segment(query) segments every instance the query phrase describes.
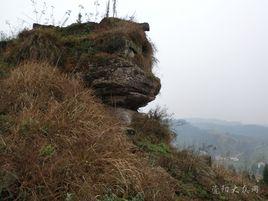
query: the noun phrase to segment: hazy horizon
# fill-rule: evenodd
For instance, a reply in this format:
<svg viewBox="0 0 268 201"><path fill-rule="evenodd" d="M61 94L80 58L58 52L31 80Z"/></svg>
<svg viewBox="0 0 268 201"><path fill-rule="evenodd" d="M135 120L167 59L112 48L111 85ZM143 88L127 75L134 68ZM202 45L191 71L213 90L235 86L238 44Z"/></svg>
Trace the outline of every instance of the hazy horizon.
<svg viewBox="0 0 268 201"><path fill-rule="evenodd" d="M209 0L200 1L196 0L178 1L173 0L161 1L122 1L118 0L118 17L130 16L135 14L137 21L150 23L151 29L148 35L159 51L155 54L159 61L155 70L162 82L161 92L155 101L149 104L145 110L156 105L167 107L170 113L174 113L174 117L181 118L193 118L197 117L209 119L220 119L230 121L238 121L244 123L268 125L268 70L267 66L268 62L268 20L268 2L263 0L219 0L215 1ZM20 26L21 19L26 20L25 25L30 26L34 20L34 15L30 0L11 0L1 4L0 13L0 30L10 32L5 20L9 20L12 25ZM48 0L46 5L55 7L55 18L61 20L67 10L72 10L71 18L68 23L75 22L79 9L77 5L81 4L87 9L95 12L94 1L83 0L69 1L60 0L56 1ZM102 8L99 9L102 15L106 1L100 1Z"/></svg>
<svg viewBox="0 0 268 201"><path fill-rule="evenodd" d="M220 124L220 122L225 123L233 124L250 125L263 126L268 128L268 125L265 124L253 123L248 122L248 123L240 121L234 121L223 119L211 118L195 117L191 117L187 118L175 118L175 120L187 120L185 121L192 120L197 120L207 122L215 122Z"/></svg>

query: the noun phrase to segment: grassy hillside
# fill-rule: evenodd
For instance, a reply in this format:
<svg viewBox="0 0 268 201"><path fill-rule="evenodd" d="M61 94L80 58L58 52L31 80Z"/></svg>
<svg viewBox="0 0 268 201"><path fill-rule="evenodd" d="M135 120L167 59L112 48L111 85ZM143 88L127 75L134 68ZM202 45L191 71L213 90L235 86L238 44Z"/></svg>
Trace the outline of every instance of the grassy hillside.
<svg viewBox="0 0 268 201"><path fill-rule="evenodd" d="M54 68L45 63L25 63L15 69L7 79L1 81L1 99L0 110L1 116L0 167L1 183L0 193L2 200L68 200L105 200L105 195L113 194L130 200L141 194L145 200L173 200L174 194L174 180L163 170L156 167L150 167L147 161L132 153L135 148L122 132L119 122L106 112L105 107L99 103L97 99L93 97L90 90L84 88L79 80L69 78Z"/></svg>

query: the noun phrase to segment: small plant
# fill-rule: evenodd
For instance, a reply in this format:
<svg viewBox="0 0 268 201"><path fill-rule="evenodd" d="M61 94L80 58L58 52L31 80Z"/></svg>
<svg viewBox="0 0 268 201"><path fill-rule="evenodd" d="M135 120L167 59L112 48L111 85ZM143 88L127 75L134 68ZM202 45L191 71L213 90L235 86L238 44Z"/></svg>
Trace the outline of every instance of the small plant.
<svg viewBox="0 0 268 201"><path fill-rule="evenodd" d="M12 27L11 23L7 20L6 20L5 24L8 26L10 34L10 37L14 38L16 34L15 35L14 27Z"/></svg>
<svg viewBox="0 0 268 201"><path fill-rule="evenodd" d="M40 150L40 156L47 157L49 157L53 155L55 151L55 148L50 144L45 146Z"/></svg>
<svg viewBox="0 0 268 201"><path fill-rule="evenodd" d="M36 0L31 0L33 12L34 17L26 16L29 19L35 23L42 23L47 24L52 23L50 24L55 25L54 11L54 7L52 4L50 13L48 13L48 6L46 2L44 2ZM64 26L69 19L71 14L71 10L67 10L60 21L59 20L58 25L63 26ZM43 19L44 17L44 21Z"/></svg>
<svg viewBox="0 0 268 201"><path fill-rule="evenodd" d="M72 193L67 193L66 196L65 201L73 201L74 199L74 194Z"/></svg>
<svg viewBox="0 0 268 201"><path fill-rule="evenodd" d="M44 135L48 135L49 134L50 126L49 124L45 124L44 126L40 128L40 130Z"/></svg>
<svg viewBox="0 0 268 201"><path fill-rule="evenodd" d="M117 0L113 0L112 16L113 17L117 17ZM109 17L110 15L110 5L111 1L109 0L108 0L106 5L105 16L105 17Z"/></svg>
<svg viewBox="0 0 268 201"><path fill-rule="evenodd" d="M79 11L77 22L77 23L81 24L82 22L82 15Z"/></svg>
<svg viewBox="0 0 268 201"><path fill-rule="evenodd" d="M64 15L61 21L59 21L59 25L61 23L60 27L61 25L61 27L65 26L66 23L69 19L72 12L71 10L67 10Z"/></svg>
<svg viewBox="0 0 268 201"><path fill-rule="evenodd" d="M99 0L95 0L94 2L95 10L95 16L94 21L97 21L99 17L99 13L100 15L99 11L99 7L100 5Z"/></svg>

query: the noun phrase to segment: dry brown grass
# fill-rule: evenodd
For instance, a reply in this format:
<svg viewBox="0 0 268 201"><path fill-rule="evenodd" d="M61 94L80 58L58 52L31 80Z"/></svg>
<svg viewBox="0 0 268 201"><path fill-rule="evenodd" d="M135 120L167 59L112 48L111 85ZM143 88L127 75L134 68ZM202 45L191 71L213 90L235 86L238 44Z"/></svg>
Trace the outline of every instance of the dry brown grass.
<svg viewBox="0 0 268 201"><path fill-rule="evenodd" d="M15 39L9 42L4 53L5 60L13 64L18 64L24 61L30 60L47 61L54 65L60 66L66 72L71 72L74 70L82 71L84 67L90 64L99 62L95 56L95 54L102 53L114 55L118 57L123 57L122 53L125 47L126 41L130 42L140 49L140 52L136 52L134 58L126 58L150 74L154 60L153 56L154 50L145 33L138 24L133 22L115 18L107 18L99 24L94 25L90 30L85 24L83 34L79 35L72 32L72 26L65 28L51 27L26 30L20 33L17 39ZM86 65L79 66L80 61Z"/></svg>
<svg viewBox="0 0 268 201"><path fill-rule="evenodd" d="M62 62L62 58L64 49L60 36L54 29L42 29L38 30L29 30L31 31L26 30L20 33L17 39L14 40L9 43L4 53L5 60L8 62L16 65L22 62L27 60L31 60L48 61L53 64L59 64L59 62Z"/></svg>
<svg viewBox="0 0 268 201"><path fill-rule="evenodd" d="M84 88L80 80L72 79L45 63L28 62L15 69L7 79L1 81L0 104L0 114L13 120L13 124L1 135L0 146L0 180L8 177L10 182L6 184L0 193L4 200L16 200L65 200L69 195L75 200L99 200L108 192L112 192L119 197L129 198L139 193L143 195L145 201L152 201L175 200L175 192L176 182L161 168L151 168L146 161L131 152L133 146L122 133L119 122L111 116L92 94L90 90Z"/></svg>

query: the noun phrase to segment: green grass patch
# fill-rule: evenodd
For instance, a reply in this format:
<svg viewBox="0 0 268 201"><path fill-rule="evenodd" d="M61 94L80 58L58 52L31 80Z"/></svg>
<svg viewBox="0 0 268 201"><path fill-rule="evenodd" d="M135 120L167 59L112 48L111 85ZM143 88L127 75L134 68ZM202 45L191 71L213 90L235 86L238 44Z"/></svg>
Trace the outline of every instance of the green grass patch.
<svg viewBox="0 0 268 201"><path fill-rule="evenodd" d="M41 148L40 152L40 156L46 157L50 157L51 156L55 153L55 149L54 146L53 146L50 144L47 145Z"/></svg>
<svg viewBox="0 0 268 201"><path fill-rule="evenodd" d="M145 151L157 154L164 155L169 155L171 152L170 148L169 147L169 146L164 143L156 144L152 144L151 142L147 141L141 141L143 142L138 142L138 146L145 150Z"/></svg>

